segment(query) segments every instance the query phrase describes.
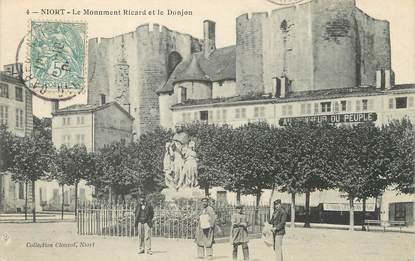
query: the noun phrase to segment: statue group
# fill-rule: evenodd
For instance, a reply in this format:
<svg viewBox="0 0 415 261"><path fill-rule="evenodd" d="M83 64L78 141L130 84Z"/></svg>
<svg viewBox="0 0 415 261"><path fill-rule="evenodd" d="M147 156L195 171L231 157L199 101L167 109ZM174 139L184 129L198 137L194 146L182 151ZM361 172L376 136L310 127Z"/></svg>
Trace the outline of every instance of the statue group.
<svg viewBox="0 0 415 261"><path fill-rule="evenodd" d="M165 152L163 164L164 174L165 172L165 182L168 188L178 190L181 188L190 187L190 188L198 186L197 175L198 177L197 159L197 155L195 151L195 142L189 138L187 134L183 132L174 135L172 140L166 143L165 148Z"/></svg>

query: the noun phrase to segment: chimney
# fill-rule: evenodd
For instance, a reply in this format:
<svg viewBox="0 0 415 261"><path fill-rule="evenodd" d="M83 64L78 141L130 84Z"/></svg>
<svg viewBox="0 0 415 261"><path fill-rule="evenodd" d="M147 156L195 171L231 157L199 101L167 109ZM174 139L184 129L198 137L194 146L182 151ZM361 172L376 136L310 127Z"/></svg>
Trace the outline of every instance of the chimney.
<svg viewBox="0 0 415 261"><path fill-rule="evenodd" d="M289 79L288 79L284 76L280 77L282 78L276 77L272 79L274 79L275 89L275 97L278 98L285 98L288 91Z"/></svg>
<svg viewBox="0 0 415 261"><path fill-rule="evenodd" d="M389 90L390 88L391 90L391 70L388 69L384 71L385 83L385 89Z"/></svg>
<svg viewBox="0 0 415 261"><path fill-rule="evenodd" d="M59 100L52 100L51 103L51 113L53 113L57 111L58 109L59 111Z"/></svg>
<svg viewBox="0 0 415 261"><path fill-rule="evenodd" d="M382 70L378 69L377 71L376 69L376 89L381 89L382 87Z"/></svg>
<svg viewBox="0 0 415 261"><path fill-rule="evenodd" d="M204 30L204 38L203 49L205 58L207 58L211 55L210 54L214 52L216 48L215 43L215 22L214 22L210 20L204 20L203 24Z"/></svg>

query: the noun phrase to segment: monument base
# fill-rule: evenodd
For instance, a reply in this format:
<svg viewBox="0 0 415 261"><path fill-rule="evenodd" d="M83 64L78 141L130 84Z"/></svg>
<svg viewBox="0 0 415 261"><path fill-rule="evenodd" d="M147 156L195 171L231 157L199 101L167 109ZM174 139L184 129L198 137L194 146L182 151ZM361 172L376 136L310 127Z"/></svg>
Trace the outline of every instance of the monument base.
<svg viewBox="0 0 415 261"><path fill-rule="evenodd" d="M204 190L195 187L191 188L181 188L178 190L176 190L172 188L166 188L161 191L161 194L165 195L165 200L169 202L170 201L174 201L178 199L183 199L183 198L187 199L191 199L195 200L204 198L205 196Z"/></svg>

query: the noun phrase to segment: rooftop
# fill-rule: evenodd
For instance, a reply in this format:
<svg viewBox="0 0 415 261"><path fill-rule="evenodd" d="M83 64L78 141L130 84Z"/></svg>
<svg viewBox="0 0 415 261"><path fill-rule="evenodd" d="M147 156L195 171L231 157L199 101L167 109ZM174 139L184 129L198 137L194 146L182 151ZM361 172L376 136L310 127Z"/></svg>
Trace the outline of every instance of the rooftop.
<svg viewBox="0 0 415 261"><path fill-rule="evenodd" d="M228 80L236 80L236 46L229 46L217 49L207 58L205 57L203 52L193 54L190 58L179 63L164 85L156 93L161 93L172 92L175 83L186 81L205 81L210 82Z"/></svg>
<svg viewBox="0 0 415 261"><path fill-rule="evenodd" d="M68 106L64 108L59 109L52 113L53 116L60 115L74 114L81 113L91 113L100 110L104 109L113 105L117 107L123 112L132 120L134 120L134 118L121 106L116 102L110 102L102 105L82 104L76 104Z"/></svg>
<svg viewBox="0 0 415 261"><path fill-rule="evenodd" d="M172 108L179 108L185 106L204 105L225 104L229 104L244 102L244 103L255 102L269 102L282 103L294 101L316 100L321 99L330 99L345 97L366 96L381 95L403 90L415 91L415 84L399 84L388 90L380 90L373 87L363 87L345 88L311 91L306 91L289 93L285 98L276 98L269 94L254 93L249 95L220 98L209 99L191 100L187 100L181 103L173 105Z"/></svg>

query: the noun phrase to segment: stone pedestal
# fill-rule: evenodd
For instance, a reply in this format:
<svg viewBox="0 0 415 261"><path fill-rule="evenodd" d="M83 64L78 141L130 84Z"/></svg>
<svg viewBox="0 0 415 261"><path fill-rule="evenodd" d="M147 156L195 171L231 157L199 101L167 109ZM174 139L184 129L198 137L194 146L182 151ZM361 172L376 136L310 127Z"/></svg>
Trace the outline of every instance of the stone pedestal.
<svg viewBox="0 0 415 261"><path fill-rule="evenodd" d="M182 188L177 191L177 190L169 188L164 189L160 192L165 196L166 201L173 201L177 199L181 199L183 198L196 200L205 197L204 190L195 187L193 188Z"/></svg>

